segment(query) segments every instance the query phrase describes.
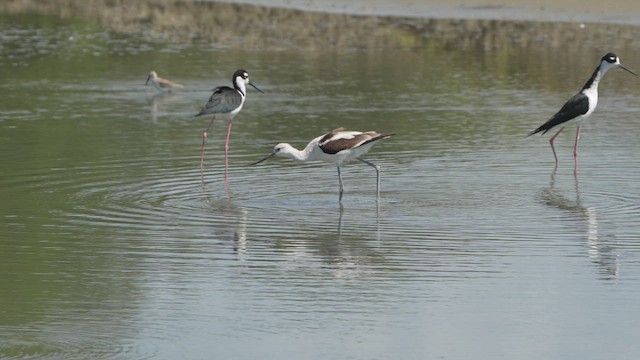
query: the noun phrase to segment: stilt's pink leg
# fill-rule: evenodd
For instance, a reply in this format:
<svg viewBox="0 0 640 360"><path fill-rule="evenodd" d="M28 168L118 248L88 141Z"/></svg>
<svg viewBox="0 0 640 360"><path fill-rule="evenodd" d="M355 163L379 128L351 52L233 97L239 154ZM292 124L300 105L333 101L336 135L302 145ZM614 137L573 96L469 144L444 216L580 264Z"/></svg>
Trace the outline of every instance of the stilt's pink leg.
<svg viewBox="0 0 640 360"><path fill-rule="evenodd" d="M232 125L232 121L228 121L228 126L225 144L225 183L227 191L228 193L229 189L229 185L228 168L228 160L229 142Z"/></svg>
<svg viewBox="0 0 640 360"><path fill-rule="evenodd" d="M555 160L556 165L557 167L558 161L554 145L555 138L564 130L564 127L562 127L555 135L550 138L549 142L551 146Z"/></svg>
<svg viewBox="0 0 640 360"><path fill-rule="evenodd" d="M574 148L574 158L577 159L578 151L578 144L580 136L580 126L577 126L575 141Z"/></svg>
<svg viewBox="0 0 640 360"><path fill-rule="evenodd" d="M201 172L201 178L203 185L205 184L204 179L204 159L205 143L208 136L208 132L213 123L215 119L215 115L214 114L210 122L207 127L203 132L203 139L201 153L201 160L200 164Z"/></svg>
<svg viewBox="0 0 640 360"><path fill-rule="evenodd" d="M577 126L575 142L574 147L574 175L577 174L578 166L578 144L580 136L580 126Z"/></svg>

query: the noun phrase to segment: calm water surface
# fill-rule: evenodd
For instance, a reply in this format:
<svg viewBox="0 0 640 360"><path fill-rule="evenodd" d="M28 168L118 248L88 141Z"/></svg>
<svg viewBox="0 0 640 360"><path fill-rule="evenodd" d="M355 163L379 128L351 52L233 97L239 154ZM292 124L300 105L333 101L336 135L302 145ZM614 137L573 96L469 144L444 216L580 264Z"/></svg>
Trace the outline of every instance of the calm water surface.
<svg viewBox="0 0 640 360"><path fill-rule="evenodd" d="M569 54L561 47L510 46L497 50L478 47L440 48L425 40L406 48L249 51L154 43L105 33L87 23L27 17L4 19L0 28L0 156L0 358L320 359L568 359L637 358L640 317L640 190L640 142L640 83L623 71L611 71L601 84L600 106L582 133L579 175L573 177L573 127L557 139L561 166L555 172L547 138L525 135L546 120L586 81L604 52L617 51L625 65L640 72L640 46L612 49L588 42ZM299 147L325 131L337 127L398 133L374 147L366 158L382 167L382 197L375 203L375 171L357 162L344 165L344 207L338 205L338 181L334 166L323 164L297 164L279 158L257 166L248 165L270 152L274 144L285 141ZM265 95L249 89L247 104L234 123L231 144L230 194L225 191L223 163L224 124L214 124L206 151L206 187L199 182L199 149L206 118L192 118L215 86L229 83L232 71L244 66ZM183 91L161 95L143 84L150 69L187 86Z"/></svg>

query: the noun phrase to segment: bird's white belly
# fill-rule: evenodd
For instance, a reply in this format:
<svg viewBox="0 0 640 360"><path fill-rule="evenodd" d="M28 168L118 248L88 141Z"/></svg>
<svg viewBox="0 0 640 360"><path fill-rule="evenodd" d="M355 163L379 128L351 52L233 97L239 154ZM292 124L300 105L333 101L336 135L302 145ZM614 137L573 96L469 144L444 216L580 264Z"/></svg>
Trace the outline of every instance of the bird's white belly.
<svg viewBox="0 0 640 360"><path fill-rule="evenodd" d="M590 106L588 111L583 115L578 116L570 121L568 123L574 123L579 126L582 122L582 121L588 119L594 111L596 107L598 100L598 95L597 88L593 88L591 89L585 90L584 94L588 97Z"/></svg>
<svg viewBox="0 0 640 360"><path fill-rule="evenodd" d="M230 112L226 113L222 113L218 114L218 117L227 120L233 120L233 119L241 110L243 106L243 103L241 103L240 106Z"/></svg>

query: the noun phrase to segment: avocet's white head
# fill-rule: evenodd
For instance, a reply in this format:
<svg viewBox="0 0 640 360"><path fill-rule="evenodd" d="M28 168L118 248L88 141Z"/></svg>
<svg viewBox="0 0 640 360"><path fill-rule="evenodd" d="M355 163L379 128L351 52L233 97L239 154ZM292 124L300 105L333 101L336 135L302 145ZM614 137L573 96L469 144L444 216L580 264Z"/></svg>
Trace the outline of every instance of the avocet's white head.
<svg viewBox="0 0 640 360"><path fill-rule="evenodd" d="M620 59L616 54L612 53L607 53L601 60L600 67L600 71L603 75L610 69L615 67L619 67L632 74L636 76L638 75L621 64Z"/></svg>
<svg viewBox="0 0 640 360"><path fill-rule="evenodd" d="M273 151L269 155L251 165L255 165L263 162L273 157L282 157L291 159L299 161L305 161L304 151L298 150L288 143L279 143L274 147Z"/></svg>
<svg viewBox="0 0 640 360"><path fill-rule="evenodd" d="M272 153L274 156L288 158L295 159L297 158L295 155L300 152L288 143L278 143L274 148Z"/></svg>

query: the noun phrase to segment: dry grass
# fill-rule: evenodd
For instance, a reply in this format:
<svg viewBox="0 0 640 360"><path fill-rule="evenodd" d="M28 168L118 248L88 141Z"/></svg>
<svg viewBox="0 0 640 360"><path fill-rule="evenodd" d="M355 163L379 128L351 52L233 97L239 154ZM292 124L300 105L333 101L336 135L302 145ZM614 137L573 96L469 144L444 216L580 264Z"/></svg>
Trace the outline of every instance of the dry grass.
<svg viewBox="0 0 640 360"><path fill-rule="evenodd" d="M332 15L291 10L274 9L266 7L204 2L163 0L130 1L126 0L4 0L0 5L0 12L9 14L34 13L54 15L64 18L77 17L91 20L107 30L125 33L142 33L153 39L183 42L207 42L222 46L233 46L239 43L247 47L289 47L362 46L361 41L380 41L385 36L371 37L372 34L381 35L392 30L380 25L379 21L372 17L358 17L347 15Z"/></svg>

